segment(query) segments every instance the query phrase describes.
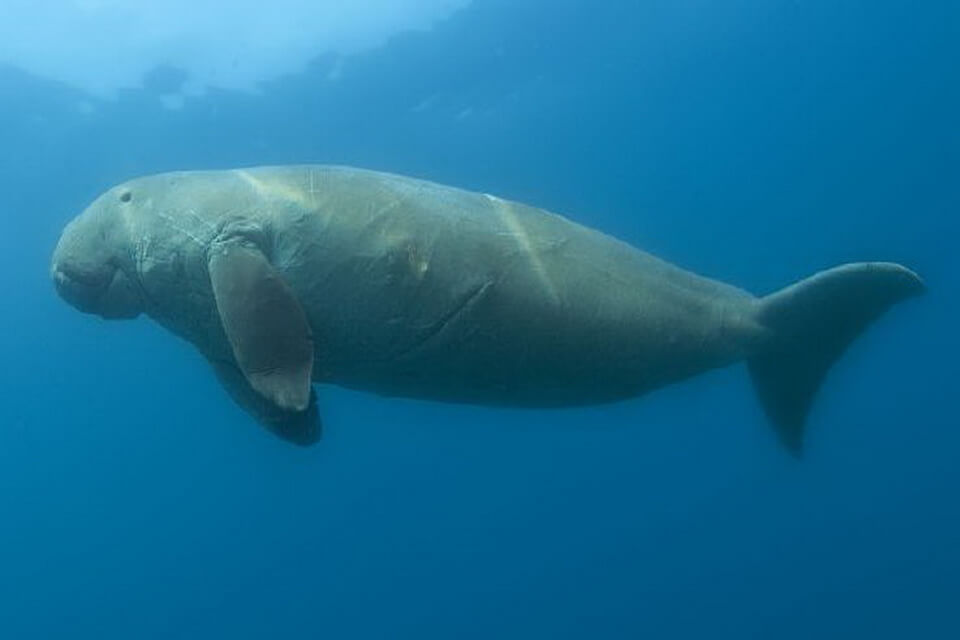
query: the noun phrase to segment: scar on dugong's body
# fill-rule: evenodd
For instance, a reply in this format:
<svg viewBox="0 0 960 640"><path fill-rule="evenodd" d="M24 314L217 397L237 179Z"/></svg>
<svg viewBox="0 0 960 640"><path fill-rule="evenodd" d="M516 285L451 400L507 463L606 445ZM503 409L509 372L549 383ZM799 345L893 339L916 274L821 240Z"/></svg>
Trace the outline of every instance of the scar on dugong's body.
<svg viewBox="0 0 960 640"><path fill-rule="evenodd" d="M286 439L305 445L320 437L313 383L330 383L387 394L490 405L552 407L602 403L632 397L716 367L746 360L762 403L783 444L799 453L809 405L829 366L869 323L893 304L925 289L912 271L893 263L856 263L832 268L763 298L688 272L603 234L546 211L493 197L399 176L344 167L298 166L225 171L167 173L133 180L107 191L66 227L53 256L51 275L60 294L78 309L110 318L131 318L144 312L201 350L232 397L264 425Z"/></svg>

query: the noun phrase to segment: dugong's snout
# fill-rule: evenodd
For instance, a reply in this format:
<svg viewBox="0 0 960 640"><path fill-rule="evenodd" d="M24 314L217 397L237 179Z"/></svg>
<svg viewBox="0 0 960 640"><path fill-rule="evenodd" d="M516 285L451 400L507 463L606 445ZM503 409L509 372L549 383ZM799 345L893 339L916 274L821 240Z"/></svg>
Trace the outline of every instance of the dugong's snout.
<svg viewBox="0 0 960 640"><path fill-rule="evenodd" d="M110 252L96 242L86 238L86 228L75 221L64 232L53 255L50 268L50 274L57 293L66 301L80 311L99 315L105 318L134 318L142 312L142 299L139 288L117 263Z"/></svg>

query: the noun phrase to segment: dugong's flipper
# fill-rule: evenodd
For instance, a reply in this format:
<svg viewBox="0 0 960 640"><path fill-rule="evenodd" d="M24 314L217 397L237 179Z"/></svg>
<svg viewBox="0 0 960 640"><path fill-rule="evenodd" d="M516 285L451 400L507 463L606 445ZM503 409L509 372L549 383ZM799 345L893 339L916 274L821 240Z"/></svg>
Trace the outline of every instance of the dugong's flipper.
<svg viewBox="0 0 960 640"><path fill-rule="evenodd" d="M923 292L925 287L921 279L909 269L893 263L855 263L826 270L759 300L757 320L771 331L771 337L758 354L749 359L748 366L762 403L784 444L796 455L802 448L804 425L812 399L828 369L857 335L892 305L906 298Z"/></svg>
<svg viewBox="0 0 960 640"><path fill-rule="evenodd" d="M237 405L244 409L262 425L281 438L299 445L307 446L316 443L321 437L322 429L316 402L315 393L311 390L309 405L305 411L287 411L279 408L269 400L253 389L241 371L231 363L210 361L218 379Z"/></svg>
<svg viewBox="0 0 960 640"><path fill-rule="evenodd" d="M307 409L311 394L311 377L313 362L313 345L310 327L305 314L294 293L274 269L260 249L246 238L234 237L212 244L208 259L208 268L213 291L221 321L239 367L252 387L279 408L286 411L303 411Z"/></svg>

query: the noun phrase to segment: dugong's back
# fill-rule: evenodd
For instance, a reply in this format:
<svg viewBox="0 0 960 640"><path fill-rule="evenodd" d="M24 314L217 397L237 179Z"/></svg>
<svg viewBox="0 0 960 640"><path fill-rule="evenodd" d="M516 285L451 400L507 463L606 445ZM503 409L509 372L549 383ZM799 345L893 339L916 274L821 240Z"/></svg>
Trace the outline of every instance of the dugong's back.
<svg viewBox="0 0 960 640"><path fill-rule="evenodd" d="M740 290L690 274L605 235L545 211L489 196L393 175L340 167L288 167L238 171L238 177L266 202L276 225L274 262L300 297L315 333L317 379L394 394L483 403L546 406L599 402L625 397L742 356L745 340L758 331L749 318L753 298Z"/></svg>

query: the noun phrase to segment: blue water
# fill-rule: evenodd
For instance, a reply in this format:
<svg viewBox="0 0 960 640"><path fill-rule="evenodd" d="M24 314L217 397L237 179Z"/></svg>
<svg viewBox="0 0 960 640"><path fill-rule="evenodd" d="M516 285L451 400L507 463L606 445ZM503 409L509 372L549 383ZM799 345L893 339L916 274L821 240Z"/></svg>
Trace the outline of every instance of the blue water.
<svg viewBox="0 0 960 640"><path fill-rule="evenodd" d="M3 222L0 333L0 635L4 638L960 638L960 463L957 240L960 236L960 5L952 0L796 0L478 1L429 32L405 35L350 59L340 80L330 80L331 59L318 59L303 73L272 82L258 95L219 91L166 110L152 89L131 90L82 114L78 92L8 68L0 69L0 210ZM691 269L762 294L841 261L876 259L902 261L926 277L929 294L896 307L864 335L832 370L811 414L805 457L796 461L779 448L740 365L623 404L566 411L508 411L382 398L335 388L318 388L326 435L313 449L297 449L260 429L227 399L199 355L149 321L110 322L79 314L56 297L46 270L61 227L105 188L132 176L164 170L326 161L398 172L530 202L568 215Z"/></svg>

